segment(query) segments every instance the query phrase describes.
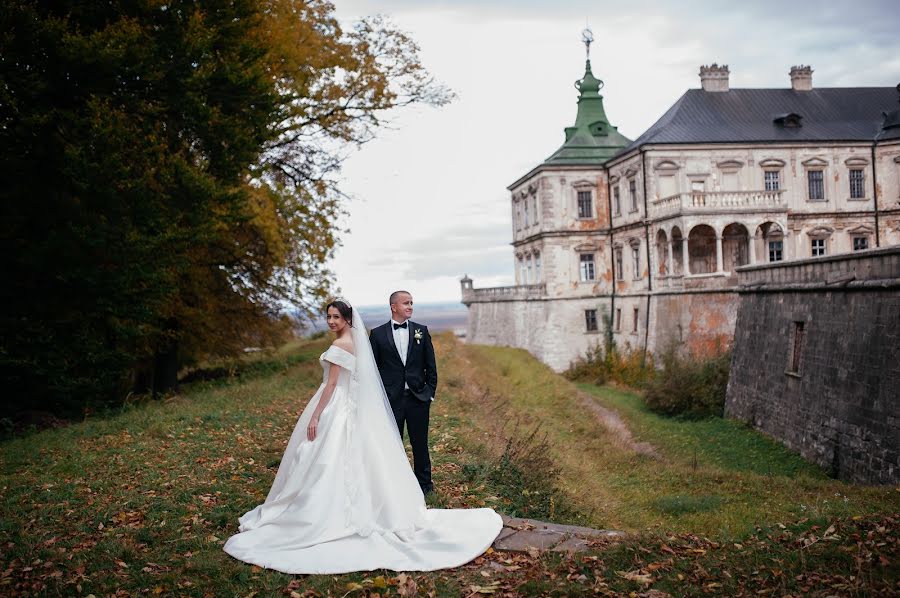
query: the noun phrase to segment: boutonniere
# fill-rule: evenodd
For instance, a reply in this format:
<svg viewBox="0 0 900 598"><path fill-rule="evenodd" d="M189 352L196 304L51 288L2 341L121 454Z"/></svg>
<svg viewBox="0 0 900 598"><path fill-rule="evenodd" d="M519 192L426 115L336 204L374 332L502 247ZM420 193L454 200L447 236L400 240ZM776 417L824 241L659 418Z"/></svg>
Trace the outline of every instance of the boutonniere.
<svg viewBox="0 0 900 598"><path fill-rule="evenodd" d="M420 344L423 337L422 330L420 329L416 329L414 333L414 337L418 345L419 344Z"/></svg>

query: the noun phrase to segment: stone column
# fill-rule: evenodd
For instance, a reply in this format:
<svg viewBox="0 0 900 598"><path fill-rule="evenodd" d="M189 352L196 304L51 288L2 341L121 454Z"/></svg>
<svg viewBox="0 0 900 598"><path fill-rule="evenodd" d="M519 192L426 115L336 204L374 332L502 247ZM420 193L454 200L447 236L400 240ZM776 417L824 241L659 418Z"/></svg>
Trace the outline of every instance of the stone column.
<svg viewBox="0 0 900 598"><path fill-rule="evenodd" d="M748 250L749 264L752 265L756 264L756 260L755 251L756 244L755 235L752 236L748 235Z"/></svg>
<svg viewBox="0 0 900 598"><path fill-rule="evenodd" d="M667 244L668 256L668 266L669 272L667 273L671 276L675 274L674 262L673 253L673 243L670 239Z"/></svg>
<svg viewBox="0 0 900 598"><path fill-rule="evenodd" d="M724 270L723 261L723 237L720 235L716 235L716 272L721 274Z"/></svg>
<svg viewBox="0 0 900 598"><path fill-rule="evenodd" d="M683 236L682 241L683 248L682 251L683 271L683 275L686 276L690 275L689 261L688 242L688 238Z"/></svg>

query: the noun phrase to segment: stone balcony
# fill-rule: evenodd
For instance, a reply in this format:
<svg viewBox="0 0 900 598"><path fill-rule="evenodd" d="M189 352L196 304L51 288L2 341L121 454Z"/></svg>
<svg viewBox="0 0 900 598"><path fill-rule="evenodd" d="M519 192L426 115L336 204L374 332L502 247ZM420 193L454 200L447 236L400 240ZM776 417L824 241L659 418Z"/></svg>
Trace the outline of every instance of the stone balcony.
<svg viewBox="0 0 900 598"><path fill-rule="evenodd" d="M508 286L502 287L493 287L476 289L463 287L462 292L462 303L466 305L473 303L505 301L513 301L533 299L538 299L544 297L546 293L546 285L542 284Z"/></svg>
<svg viewBox="0 0 900 598"><path fill-rule="evenodd" d="M788 210L783 195L783 189L773 191L729 191L681 193L651 201L651 217L660 217L680 214L763 211L767 212Z"/></svg>

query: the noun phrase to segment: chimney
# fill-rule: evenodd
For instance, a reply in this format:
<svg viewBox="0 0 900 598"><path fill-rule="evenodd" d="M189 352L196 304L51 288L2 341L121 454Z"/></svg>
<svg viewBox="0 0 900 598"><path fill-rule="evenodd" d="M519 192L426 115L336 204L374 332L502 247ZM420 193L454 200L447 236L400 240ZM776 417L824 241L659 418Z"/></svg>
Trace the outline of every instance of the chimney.
<svg viewBox="0 0 900 598"><path fill-rule="evenodd" d="M790 74L791 86L794 91L808 91L812 90L812 73L813 71L809 65L800 65L791 67Z"/></svg>
<svg viewBox="0 0 900 598"><path fill-rule="evenodd" d="M718 65L714 62L711 66L704 65L700 67L700 72L701 86L704 91L713 92L727 92L729 89L729 69L727 65Z"/></svg>

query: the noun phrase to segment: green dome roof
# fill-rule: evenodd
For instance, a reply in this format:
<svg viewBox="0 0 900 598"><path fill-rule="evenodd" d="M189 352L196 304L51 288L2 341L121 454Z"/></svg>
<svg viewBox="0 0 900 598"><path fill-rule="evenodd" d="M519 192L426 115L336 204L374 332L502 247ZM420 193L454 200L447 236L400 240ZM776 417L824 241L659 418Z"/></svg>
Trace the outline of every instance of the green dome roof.
<svg viewBox="0 0 900 598"><path fill-rule="evenodd" d="M565 164L600 164L614 155L628 145L631 141L619 133L616 128L610 124L603 107L603 97L598 92L603 86L603 82L595 77L591 70L590 60L586 60L585 76L574 84L579 91L578 110L574 126L565 128L565 143L543 163L548 165Z"/></svg>

